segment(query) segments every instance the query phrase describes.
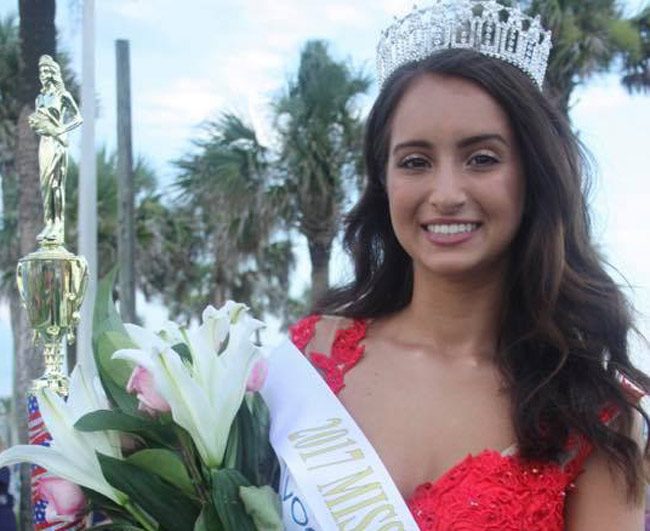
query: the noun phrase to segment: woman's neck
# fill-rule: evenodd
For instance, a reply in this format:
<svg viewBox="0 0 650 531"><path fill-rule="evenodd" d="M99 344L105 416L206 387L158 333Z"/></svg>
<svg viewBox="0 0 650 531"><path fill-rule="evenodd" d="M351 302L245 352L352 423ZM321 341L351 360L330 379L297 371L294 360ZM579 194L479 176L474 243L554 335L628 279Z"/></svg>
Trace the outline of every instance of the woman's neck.
<svg viewBox="0 0 650 531"><path fill-rule="evenodd" d="M503 300L505 271L486 276L482 275L473 279L441 277L432 278L426 274L419 274L415 270L414 277L413 297L409 305L395 316L395 323L406 337L429 346L439 354L452 359L478 363L492 359L496 353Z"/></svg>

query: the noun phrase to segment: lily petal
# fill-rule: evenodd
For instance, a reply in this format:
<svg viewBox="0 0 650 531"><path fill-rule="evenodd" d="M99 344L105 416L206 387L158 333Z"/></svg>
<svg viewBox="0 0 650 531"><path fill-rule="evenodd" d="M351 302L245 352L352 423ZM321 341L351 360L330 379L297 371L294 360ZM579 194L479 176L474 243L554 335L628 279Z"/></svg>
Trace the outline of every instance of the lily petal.
<svg viewBox="0 0 650 531"><path fill-rule="evenodd" d="M168 347L167 343L155 333L142 327L128 323L124 325L132 341L139 347L146 350L153 349L159 351L161 351Z"/></svg>
<svg viewBox="0 0 650 531"><path fill-rule="evenodd" d="M52 474L102 494L121 505L127 500L126 496L109 485L99 470L99 474L90 473L87 469L54 449L38 445L17 445L6 450L0 454L0 467L23 462L28 462L36 464L46 469Z"/></svg>

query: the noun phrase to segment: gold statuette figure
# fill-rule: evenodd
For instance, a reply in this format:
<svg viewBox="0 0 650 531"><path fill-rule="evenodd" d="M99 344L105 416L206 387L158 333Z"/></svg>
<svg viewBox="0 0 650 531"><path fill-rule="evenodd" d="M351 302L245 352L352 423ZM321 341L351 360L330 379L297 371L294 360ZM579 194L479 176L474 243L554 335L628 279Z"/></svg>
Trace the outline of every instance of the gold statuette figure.
<svg viewBox="0 0 650 531"><path fill-rule="evenodd" d="M40 185L43 203L45 228L38 237L39 242L62 245L64 240L65 179L67 172L67 154L68 148L67 133L81 124L82 120L76 103L64 86L59 65L48 55L42 55L39 61L39 78L42 85L41 91L36 100L36 109L29 119L30 126L40 136L39 151Z"/></svg>
<svg viewBox="0 0 650 531"><path fill-rule="evenodd" d="M76 103L64 86L59 65L49 55L42 55L39 61L39 77L43 87L36 100L36 109L29 119L30 126L40 136L39 151L39 168L45 227L37 238L40 248L18 261L17 278L18 287L35 335L35 341L43 342L46 369L44 375L33 383L35 388L46 386L63 395L67 394L68 384L63 365L62 349L65 342L74 340L74 330L79 320L79 312L87 283L87 263L83 257L75 256L64 248L65 179L67 172L68 143L67 133L81 124L82 120Z"/></svg>

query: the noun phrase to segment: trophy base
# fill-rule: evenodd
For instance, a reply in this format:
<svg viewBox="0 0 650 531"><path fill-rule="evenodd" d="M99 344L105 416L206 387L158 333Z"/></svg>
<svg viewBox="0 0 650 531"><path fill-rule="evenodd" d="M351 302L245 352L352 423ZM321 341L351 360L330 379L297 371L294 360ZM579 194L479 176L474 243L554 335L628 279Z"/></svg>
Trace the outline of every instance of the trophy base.
<svg viewBox="0 0 650 531"><path fill-rule="evenodd" d="M45 375L33 381L30 390L30 394L35 395L42 389L47 388L53 391L63 397L67 397L69 389L69 380L67 376L63 374L51 374L49 375Z"/></svg>

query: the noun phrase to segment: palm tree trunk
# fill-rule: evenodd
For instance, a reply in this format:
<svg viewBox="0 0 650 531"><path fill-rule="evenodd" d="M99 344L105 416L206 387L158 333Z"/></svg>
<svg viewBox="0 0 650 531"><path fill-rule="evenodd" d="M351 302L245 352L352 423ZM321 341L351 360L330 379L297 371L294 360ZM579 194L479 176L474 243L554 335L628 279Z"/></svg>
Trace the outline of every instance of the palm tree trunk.
<svg viewBox="0 0 650 531"><path fill-rule="evenodd" d="M311 282L312 290L311 297L313 303L320 299L329 288L329 264L332 244L331 239L329 242L309 241L309 250L312 269L311 274Z"/></svg>
<svg viewBox="0 0 650 531"><path fill-rule="evenodd" d="M28 125L28 117L34 110L31 106L25 105L20 114L18 125L18 135L16 147L16 169L19 185L19 215L18 219L19 233L19 255L24 256L35 249L37 236L42 224L43 214L39 183L38 148L38 138ZM16 296L11 296L12 326L15 356L14 365L14 390L13 397L18 439L22 443L28 443L28 426L26 397L32 381L43 373L44 361L39 349L34 347L32 341L32 332L25 313ZM21 493L19 517L22 524L21 529L28 530L32 527L30 480L30 465L24 465L21 469Z"/></svg>

